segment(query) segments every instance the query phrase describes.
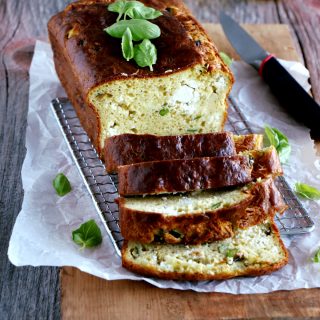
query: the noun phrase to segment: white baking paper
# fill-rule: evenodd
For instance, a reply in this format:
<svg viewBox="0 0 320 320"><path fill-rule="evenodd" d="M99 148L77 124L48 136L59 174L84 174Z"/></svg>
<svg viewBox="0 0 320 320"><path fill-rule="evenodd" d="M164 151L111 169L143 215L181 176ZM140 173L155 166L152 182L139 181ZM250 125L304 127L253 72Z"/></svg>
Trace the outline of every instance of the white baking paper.
<svg viewBox="0 0 320 320"><path fill-rule="evenodd" d="M98 222L99 218L70 154L50 107L50 101L56 97L66 96L55 73L50 46L43 42L37 42L30 70L30 88L28 122L26 137L27 154L22 169L22 178L24 190L24 199L22 207L15 224L10 242L8 254L10 261L17 266L29 265L36 266L74 266L83 271L108 280L124 279L144 280L160 288L190 289L201 292L252 293L262 293L279 290L320 287L320 264L311 263L311 258L320 245L320 220L319 203L308 201L303 202L316 224L315 230L309 234L287 237L283 237L290 254L289 264L281 270L270 275L251 278L241 278L224 281L190 282L164 281L142 277L127 271L121 267L121 260L116 254L100 221L100 226L103 231L103 243L99 248L82 250L71 240L71 232L84 222L91 218ZM232 67L236 80L231 95L248 119L255 132L262 132L265 124L278 128L287 135L292 146L292 154L288 165L284 165L285 175L292 186L297 180L320 188L320 161L316 158L312 140L310 139L308 129L299 125L278 107L277 101L270 93L268 88L262 81L255 70L242 62L234 62ZM74 190L64 197L58 197L52 186L52 180L58 172L64 172L70 180ZM300 63L283 61L284 65L295 75L307 90L310 88L308 82L309 73Z"/></svg>

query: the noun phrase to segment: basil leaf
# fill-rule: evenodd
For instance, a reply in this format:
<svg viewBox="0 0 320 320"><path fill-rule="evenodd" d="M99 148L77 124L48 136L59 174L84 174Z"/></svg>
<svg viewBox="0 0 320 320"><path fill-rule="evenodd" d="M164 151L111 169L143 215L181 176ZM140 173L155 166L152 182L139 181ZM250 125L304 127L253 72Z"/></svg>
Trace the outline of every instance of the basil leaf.
<svg viewBox="0 0 320 320"><path fill-rule="evenodd" d="M126 5L127 1L123 1L121 0L110 4L108 7L108 11L113 12L119 13L118 18L117 16L117 20L118 22L124 13L126 8Z"/></svg>
<svg viewBox="0 0 320 320"><path fill-rule="evenodd" d="M127 28L129 28L132 34L132 39L135 41L158 38L161 32L158 26L146 20L134 19L129 20L122 20L104 29L107 33L113 37L121 39Z"/></svg>
<svg viewBox="0 0 320 320"><path fill-rule="evenodd" d="M279 145L279 141L278 137L275 133L270 127L266 126L265 129L265 133L268 139L270 144L276 147Z"/></svg>
<svg viewBox="0 0 320 320"><path fill-rule="evenodd" d="M80 227L72 232L72 238L75 243L82 246L82 248L90 248L98 245L101 244L102 240L101 230L93 219L90 220L80 225Z"/></svg>
<svg viewBox="0 0 320 320"><path fill-rule="evenodd" d="M295 192L299 195L305 198L313 200L317 200L320 199L320 190L319 190L316 188L307 184L297 182L295 185Z"/></svg>
<svg viewBox="0 0 320 320"><path fill-rule="evenodd" d="M121 45L123 57L128 61L133 58L134 54L132 39L132 35L130 30L128 27L122 37L122 40Z"/></svg>
<svg viewBox="0 0 320 320"><path fill-rule="evenodd" d="M320 263L320 247L316 252L312 260L312 261L316 263Z"/></svg>
<svg viewBox="0 0 320 320"><path fill-rule="evenodd" d="M162 15L162 13L156 9L144 6L140 7L133 7L130 11L129 9L126 13L130 18L135 19L154 19Z"/></svg>
<svg viewBox="0 0 320 320"><path fill-rule="evenodd" d="M164 108L160 110L159 113L161 116L164 116L169 113L169 109L168 108Z"/></svg>
<svg viewBox="0 0 320 320"><path fill-rule="evenodd" d="M71 189L71 185L68 179L63 173L59 173L55 178L53 181L53 186L59 196L63 196L70 192L72 188Z"/></svg>
<svg viewBox="0 0 320 320"><path fill-rule="evenodd" d="M126 17L130 11L134 10L132 9L137 9L145 7L144 6L144 4L138 1L127 1L125 6L124 19L126 19Z"/></svg>
<svg viewBox="0 0 320 320"><path fill-rule="evenodd" d="M232 58L227 55L227 54L223 52L219 52L219 54L224 63L228 66L230 66L232 64L233 60Z"/></svg>
<svg viewBox="0 0 320 320"><path fill-rule="evenodd" d="M147 67L149 67L152 72L154 70L153 69L152 65L156 63L157 59L157 52L156 47L152 44L150 40L146 39L139 44L140 45L135 45L134 48L134 59L138 65L138 66L143 67L149 66ZM143 21L145 20L141 20L139 21Z"/></svg>
<svg viewBox="0 0 320 320"><path fill-rule="evenodd" d="M288 139L282 132L275 128L272 128L268 126L265 127L265 132L266 136L268 139L269 143L275 147L278 153L281 162L284 163L287 161L290 155L291 151L291 147L289 143Z"/></svg>

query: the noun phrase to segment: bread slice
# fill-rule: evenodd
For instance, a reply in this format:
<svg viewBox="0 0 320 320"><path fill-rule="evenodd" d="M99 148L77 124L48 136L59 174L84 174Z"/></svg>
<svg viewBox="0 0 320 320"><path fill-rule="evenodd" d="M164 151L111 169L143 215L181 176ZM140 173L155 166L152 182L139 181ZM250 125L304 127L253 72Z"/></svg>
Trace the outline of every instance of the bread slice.
<svg viewBox="0 0 320 320"><path fill-rule="evenodd" d="M272 218L276 212L282 213L287 207L274 183L272 178L259 181L234 190L216 191L206 191L162 197L146 197L118 198L121 233L125 239L137 241L143 243L162 242L174 244L180 243L187 244L199 244L228 238L234 236L234 230L238 228L245 228L262 222L268 218Z"/></svg>
<svg viewBox="0 0 320 320"><path fill-rule="evenodd" d="M143 4L161 11L163 15L151 21L160 27L161 36L153 41L157 48L158 56L153 72L147 68L140 68L133 60L127 61L122 57L120 41L108 35L104 29L116 22L117 14L107 11L107 6L112 0L83 0L71 4L63 11L51 18L48 24L49 38L53 49L56 71L77 113L84 128L88 133L99 153L103 156L105 138L125 133L165 135L186 134L192 132L204 133L222 131L227 115L227 106L226 99L234 79L229 70L220 57L216 48L204 30L180 0L164 0L160 1L142 0ZM160 112L165 109L167 114Z"/></svg>
<svg viewBox="0 0 320 320"><path fill-rule="evenodd" d="M261 224L245 229L240 229L236 231L233 237L220 241L216 241L210 244L192 245L150 244L143 244L133 241L125 241L122 250L122 265L129 270L145 276L150 276L163 279L196 281L201 280L219 280L241 276L255 276L267 274L277 270L284 266L288 261L288 254L279 235L278 229L271 219Z"/></svg>
<svg viewBox="0 0 320 320"><path fill-rule="evenodd" d="M221 132L217 133L197 134L181 135L159 136L146 134L142 135L128 134L124 134L107 138L105 142L105 154L104 156L107 172L116 172L118 166L150 161L177 159L187 159L206 156L210 157L219 156L230 156L236 154L235 144L233 138L233 134L228 132Z"/></svg>
<svg viewBox="0 0 320 320"><path fill-rule="evenodd" d="M282 174L282 170L277 152L275 148L272 146L261 150L255 150L243 153L242 155L223 157L205 157L189 159L179 159L159 161L146 162L122 166L118 166L118 178L119 182L118 189L120 195L125 196L155 194L160 194L176 192L183 192L199 190L214 189L241 185L250 182L259 177L264 178L271 175L276 176Z"/></svg>
<svg viewBox="0 0 320 320"><path fill-rule="evenodd" d="M235 136L229 132L220 132L216 133L181 135L159 136L147 134L140 135L136 134L124 134L110 137L106 139L104 150L104 158L106 165L107 172L112 173L117 172L117 166L150 161L176 159L187 159L199 157L231 156L243 151L257 149L261 149L262 135L251 134L253 135Z"/></svg>

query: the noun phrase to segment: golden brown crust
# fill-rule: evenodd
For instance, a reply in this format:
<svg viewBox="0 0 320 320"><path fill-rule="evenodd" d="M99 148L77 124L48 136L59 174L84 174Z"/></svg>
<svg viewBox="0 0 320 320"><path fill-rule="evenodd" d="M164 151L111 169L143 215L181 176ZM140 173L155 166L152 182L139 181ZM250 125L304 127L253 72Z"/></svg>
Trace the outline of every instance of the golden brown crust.
<svg viewBox="0 0 320 320"><path fill-rule="evenodd" d="M168 215L147 211L147 207L144 211L134 210L126 207L127 198L120 198L117 200L119 205L120 223L121 233L125 239L136 241L143 243L150 243L156 240L161 240L162 242L174 244L178 243L189 244L200 244L225 239L233 236L235 228L240 228L244 229L262 222L268 218L272 218L278 212L283 212L287 207L283 201L282 197L271 178L256 184L246 192L250 194L246 199L235 205L227 208L218 209L199 213L174 215ZM184 236L182 237L176 234L176 230Z"/></svg>
<svg viewBox="0 0 320 320"><path fill-rule="evenodd" d="M148 134L123 134L106 138L104 146L104 158L106 165L107 172L112 173L116 173L118 166L131 164L150 161L176 159L187 159L201 157L230 156L240 152L253 150L262 148L262 135L255 134L236 136L227 132L186 135L159 136Z"/></svg>
<svg viewBox="0 0 320 320"><path fill-rule="evenodd" d="M176 159L189 159L199 157L231 156L236 154L235 147L232 134L227 132L221 132L217 133L198 134L188 135L159 136L147 134L122 134L105 139L104 156L107 172L116 172L118 166L150 161Z"/></svg>
<svg viewBox="0 0 320 320"><path fill-rule="evenodd" d="M281 166L277 152L275 148L271 147L263 150L254 150L249 152L245 155L240 155L224 157L204 157L189 159L177 159L145 162L121 166L118 167L118 178L119 182L118 189L120 195L125 196L155 194L159 194L177 192L184 192L200 190L215 189L226 187L237 186L250 182L258 178L266 178L271 175L276 176L283 174Z"/></svg>
<svg viewBox="0 0 320 320"><path fill-rule="evenodd" d="M118 167L118 191L121 196L156 194L193 191L199 190L216 189L226 187L237 186L248 183L252 181L252 165L248 156L236 156L226 157L205 157L182 160L178 159L146 162L123 166Z"/></svg>
<svg viewBox="0 0 320 320"><path fill-rule="evenodd" d="M284 254L284 258L280 261L276 263L257 264L252 266L247 266L245 269L238 272L229 273L225 272L221 272L217 274L206 274L198 272L186 273L188 272L169 272L161 271L156 268L152 266L145 267L135 263L127 256L128 252L128 242L129 241L125 240L122 248L122 266L127 269L138 274L146 276L169 280L193 281L212 280L223 280L236 277L243 276L258 276L262 275L269 274L280 269L285 266L288 262L288 253L282 241L278 230L274 222L272 222L271 227L273 231L275 237L277 237L280 246Z"/></svg>
<svg viewBox="0 0 320 320"><path fill-rule="evenodd" d="M258 150L263 148L263 135L257 134L249 134L247 135L234 135L234 139L236 151L238 153L246 151L254 150Z"/></svg>
<svg viewBox="0 0 320 320"><path fill-rule="evenodd" d="M119 39L115 39L107 35L102 29L114 23L117 15L108 11L105 6L114 1L108 0L102 1L97 0L91 1L86 0L72 3L63 11L52 17L48 24L49 39L52 45L57 73L65 89L70 100L75 108L81 123L91 139L99 154L103 157L99 142L100 138L100 123L98 114L88 100L88 95L91 90L101 84L116 80L135 78L165 77L176 72L180 72L197 64L201 64L211 73L218 71L228 76L230 80L230 89L233 81L233 77L227 66L222 61L215 47L201 26L193 17L181 1L175 0L158 1L154 0L142 0L145 4L162 11L163 16L153 20L163 31L160 38L153 40L158 49L158 61L154 68L154 72L150 72L147 68L138 68L134 62L128 62L122 57Z"/></svg>

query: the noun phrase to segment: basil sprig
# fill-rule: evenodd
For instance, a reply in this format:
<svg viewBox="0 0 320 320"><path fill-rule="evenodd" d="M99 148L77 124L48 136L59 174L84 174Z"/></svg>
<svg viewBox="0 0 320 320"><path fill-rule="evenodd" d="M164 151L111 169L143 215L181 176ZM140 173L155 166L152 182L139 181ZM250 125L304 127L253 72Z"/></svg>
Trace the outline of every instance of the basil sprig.
<svg viewBox="0 0 320 320"><path fill-rule="evenodd" d="M124 1L120 0L113 3L108 6L108 10L111 12L119 13L119 14L116 21L118 22L124 14L124 18L126 18L127 13L133 9L134 8L143 7L144 5L144 4L138 1Z"/></svg>
<svg viewBox="0 0 320 320"><path fill-rule="evenodd" d="M284 163L287 161L290 155L291 151L291 147L289 143L288 139L280 130L266 126L265 129L265 133L269 141L270 145L273 145L276 149L278 153L281 162Z"/></svg>
<svg viewBox="0 0 320 320"><path fill-rule="evenodd" d="M71 189L71 185L68 179L63 173L59 173L55 178L53 181L53 186L59 196L63 196L70 192L72 188Z"/></svg>
<svg viewBox="0 0 320 320"><path fill-rule="evenodd" d="M72 232L72 238L75 243L82 246L82 248L91 248L99 245L102 241L102 237L101 230L93 219L90 220L80 225L80 227Z"/></svg>
<svg viewBox="0 0 320 320"><path fill-rule="evenodd" d="M109 11L118 13L117 22L103 30L111 36L122 39L121 45L123 57L128 61L132 59L141 67L149 67L152 72L153 70L153 66L157 60L157 51L155 46L151 43L150 39L154 39L159 37L161 33L160 29L157 25L150 22L148 20L157 18L163 14L161 12L153 8L147 7L142 3L138 1L129 1L119 0L107 6ZM142 41L141 43L133 45L133 41ZM127 20L127 16L132 19ZM119 20L122 18L123 16L123 20Z"/></svg>
<svg viewBox="0 0 320 320"><path fill-rule="evenodd" d="M320 198L320 190L319 190L316 188L307 184L297 182L295 185L295 192L302 197L313 200L319 200Z"/></svg>

